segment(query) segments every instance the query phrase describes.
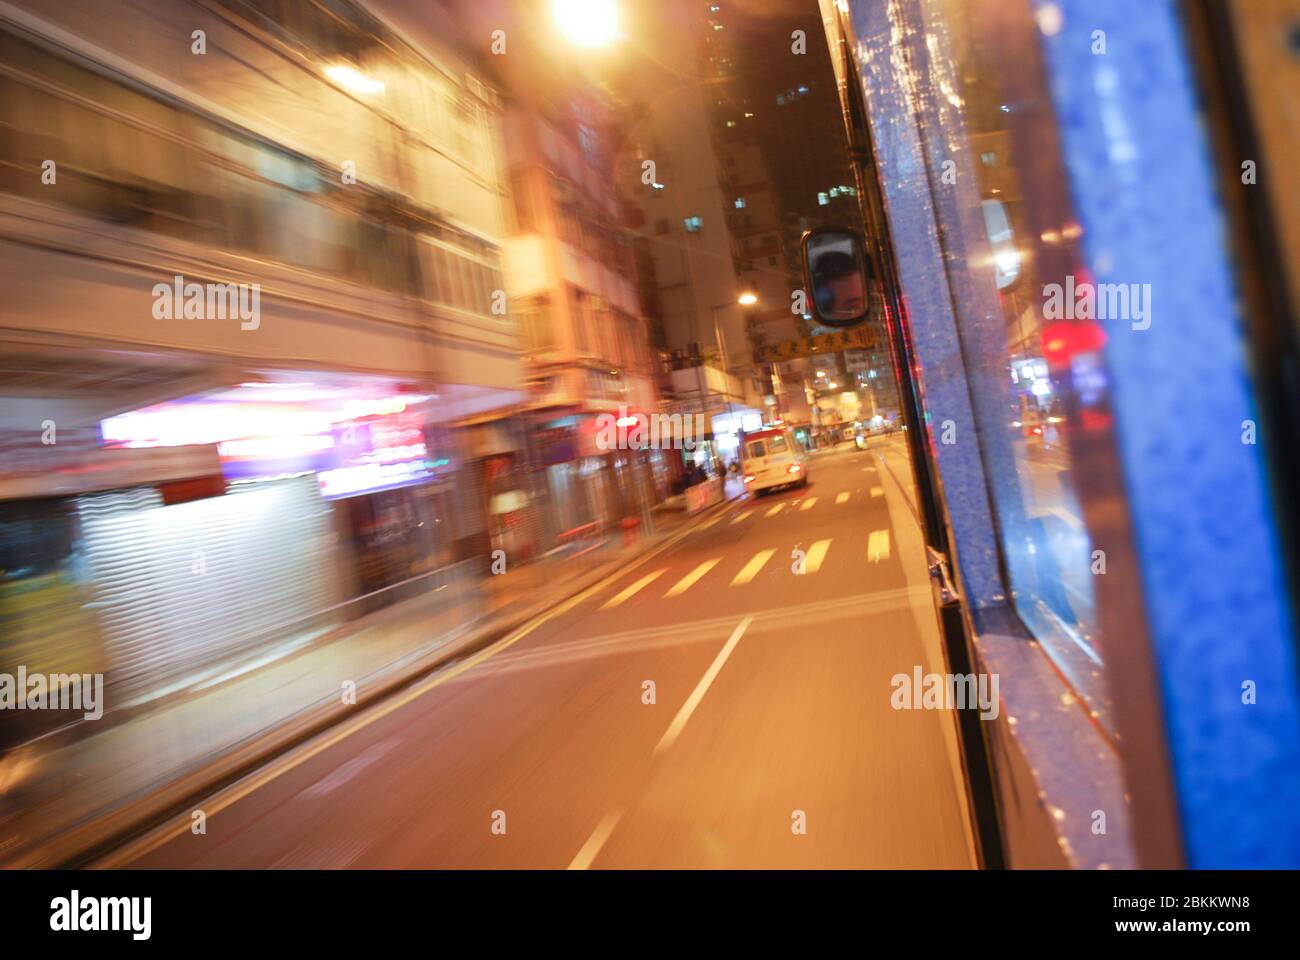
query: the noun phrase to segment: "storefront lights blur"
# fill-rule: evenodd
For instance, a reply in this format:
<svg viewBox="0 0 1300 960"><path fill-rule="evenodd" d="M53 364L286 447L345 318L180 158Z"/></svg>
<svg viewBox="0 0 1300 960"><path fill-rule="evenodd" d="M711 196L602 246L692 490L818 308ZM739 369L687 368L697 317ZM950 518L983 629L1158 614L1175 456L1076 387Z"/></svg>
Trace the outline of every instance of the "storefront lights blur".
<svg viewBox="0 0 1300 960"><path fill-rule="evenodd" d="M366 397L337 400L327 408L294 405L291 399L279 392L251 402L207 399L188 402L170 402L109 418L101 422L101 434L105 443L129 447L161 447L219 443L250 438L303 438L319 436L329 437L334 423L400 414L429 397L421 395Z"/></svg>
<svg viewBox="0 0 1300 960"><path fill-rule="evenodd" d="M162 447L217 443L254 436L271 437L304 437L330 433L332 421L330 413L308 409L277 408L258 405L188 403L178 403L124 414L102 421L101 431L104 442L129 447Z"/></svg>

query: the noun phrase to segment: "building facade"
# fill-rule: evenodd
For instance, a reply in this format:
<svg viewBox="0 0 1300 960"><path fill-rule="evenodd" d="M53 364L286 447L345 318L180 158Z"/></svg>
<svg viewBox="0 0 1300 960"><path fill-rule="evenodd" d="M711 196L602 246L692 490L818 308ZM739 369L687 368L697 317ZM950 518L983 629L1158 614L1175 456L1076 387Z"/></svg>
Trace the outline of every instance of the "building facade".
<svg viewBox="0 0 1300 960"><path fill-rule="evenodd" d="M201 6L150 2L130 6L75 0L57 6L25 1L0 5L0 284L6 292L0 401L1 620L26 645L5 655L106 671L118 702L151 698L206 666L287 638L307 639L339 622L428 589L448 569L477 557L489 534L490 516L466 481L456 423L523 400L516 325L500 301L507 190L499 174L501 107L468 60L447 43L415 45L368 8L356 4L230 0Z"/></svg>

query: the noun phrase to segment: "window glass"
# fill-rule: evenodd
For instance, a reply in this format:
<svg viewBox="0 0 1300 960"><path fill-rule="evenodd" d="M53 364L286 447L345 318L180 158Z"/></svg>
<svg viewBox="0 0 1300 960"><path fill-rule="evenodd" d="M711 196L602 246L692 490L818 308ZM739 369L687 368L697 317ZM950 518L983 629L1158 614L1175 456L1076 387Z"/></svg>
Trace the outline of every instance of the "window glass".
<svg viewBox="0 0 1300 960"><path fill-rule="evenodd" d="M766 449L763 441L759 440L748 443L748 456L751 458L763 458L766 454Z"/></svg>
<svg viewBox="0 0 1300 960"><path fill-rule="evenodd" d="M955 82L948 122L963 127L975 188L953 191L976 235L949 229L950 256L965 256L981 287L969 294L972 304L993 303L1002 315L992 337L980 337L986 368L999 371L998 378L971 379L981 428L981 447L995 501L1011 597L1016 610L1103 724L1109 724L1108 701L1096 631L1094 546L1080 504L1080 472L1110 469L1088 454L1099 449L1092 432L1109 427L1099 355L1101 327L1052 301L1054 296L1071 299L1091 283L1079 247L1081 230L1073 218L1052 120L1053 113L1039 55L1039 35L1028 7L1016 16L1002 16L991 5L945 0L941 5L951 63L937 55L932 68ZM958 320L968 326L980 321L967 316Z"/></svg>
<svg viewBox="0 0 1300 960"><path fill-rule="evenodd" d="M769 454L774 455L788 452L788 447L784 436L776 435L771 438L769 442Z"/></svg>

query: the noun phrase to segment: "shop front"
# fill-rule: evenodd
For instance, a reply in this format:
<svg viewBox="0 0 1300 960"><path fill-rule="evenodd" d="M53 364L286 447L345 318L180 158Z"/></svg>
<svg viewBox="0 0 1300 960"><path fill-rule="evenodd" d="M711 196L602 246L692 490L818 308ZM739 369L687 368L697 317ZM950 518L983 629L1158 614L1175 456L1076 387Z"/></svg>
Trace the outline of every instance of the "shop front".
<svg viewBox="0 0 1300 960"><path fill-rule="evenodd" d="M447 540L439 535L454 459L445 452L424 411L431 396L385 381L322 375L282 376L167 402L104 420L100 428L107 451L214 450L219 482L202 487L146 483L86 493L75 500L87 564L118 689L134 699L147 699L223 660L273 644L304 643L345 621L418 593L449 558Z"/></svg>

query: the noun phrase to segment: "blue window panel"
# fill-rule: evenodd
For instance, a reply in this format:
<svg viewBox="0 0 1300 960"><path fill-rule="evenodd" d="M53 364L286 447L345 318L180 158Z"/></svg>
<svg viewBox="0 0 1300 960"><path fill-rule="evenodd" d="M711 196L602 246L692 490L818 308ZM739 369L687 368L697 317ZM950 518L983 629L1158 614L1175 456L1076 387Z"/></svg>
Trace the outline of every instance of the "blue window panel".
<svg viewBox="0 0 1300 960"><path fill-rule="evenodd" d="M1111 322L1105 356L1111 372L1118 429L1189 865L1196 867L1292 867L1300 865L1300 725L1292 623L1260 447L1242 442L1243 421L1255 419L1223 223L1178 15L1170 0L1034 0L1042 23L1054 26L1043 42L1065 157L1088 260L1097 282L1150 282L1152 311L1148 330ZM1257 684L1257 703L1243 704L1243 683ZM1104 31L1106 53L1093 53L1097 31Z"/></svg>

